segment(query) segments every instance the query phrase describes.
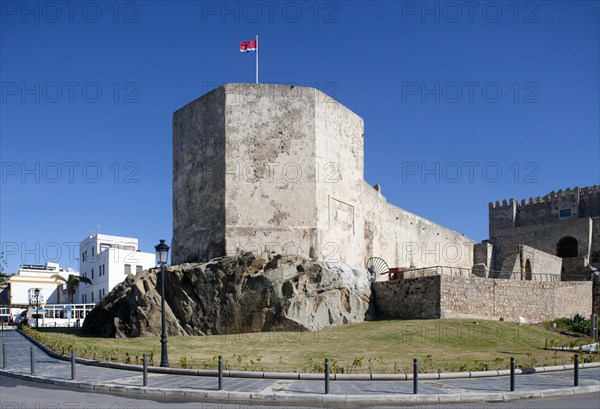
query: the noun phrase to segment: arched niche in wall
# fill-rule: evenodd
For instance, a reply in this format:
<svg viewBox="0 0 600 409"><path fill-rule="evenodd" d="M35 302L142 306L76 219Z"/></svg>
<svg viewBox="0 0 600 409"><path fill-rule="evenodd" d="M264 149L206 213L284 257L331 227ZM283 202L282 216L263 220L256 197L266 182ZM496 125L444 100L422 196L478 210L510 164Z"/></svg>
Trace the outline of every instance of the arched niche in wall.
<svg viewBox="0 0 600 409"><path fill-rule="evenodd" d="M532 270L531 263L529 259L527 259L525 263L525 280L527 280L531 281L532 279Z"/></svg>
<svg viewBox="0 0 600 409"><path fill-rule="evenodd" d="M557 244L557 250L556 254L558 257L565 258L578 257L578 240L571 236L567 236L560 239Z"/></svg>

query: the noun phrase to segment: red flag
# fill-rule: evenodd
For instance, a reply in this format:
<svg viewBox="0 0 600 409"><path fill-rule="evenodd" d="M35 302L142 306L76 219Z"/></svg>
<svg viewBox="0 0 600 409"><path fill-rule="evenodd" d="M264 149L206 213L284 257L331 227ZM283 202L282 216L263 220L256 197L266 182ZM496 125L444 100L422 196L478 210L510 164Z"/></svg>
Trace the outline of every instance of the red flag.
<svg viewBox="0 0 600 409"><path fill-rule="evenodd" d="M240 42L240 52L246 52L257 51L257 42L256 40L253 40L245 42Z"/></svg>

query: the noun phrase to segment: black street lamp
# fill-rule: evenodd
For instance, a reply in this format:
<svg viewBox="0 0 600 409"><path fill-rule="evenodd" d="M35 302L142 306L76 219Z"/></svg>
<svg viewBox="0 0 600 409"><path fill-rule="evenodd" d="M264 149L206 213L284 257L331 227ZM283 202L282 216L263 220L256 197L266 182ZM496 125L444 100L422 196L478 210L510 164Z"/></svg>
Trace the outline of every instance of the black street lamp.
<svg viewBox="0 0 600 409"><path fill-rule="evenodd" d="M167 349L167 340L165 320L165 265L167 262L169 247L165 242L165 240L160 240L159 244L155 246L156 254L156 260L161 269L161 320L162 324L161 339L161 356L160 367L169 367Z"/></svg>
<svg viewBox="0 0 600 409"><path fill-rule="evenodd" d="M40 289L35 287L34 292L36 299L36 329L40 328L39 327L39 321L38 323L39 317L39 297Z"/></svg>

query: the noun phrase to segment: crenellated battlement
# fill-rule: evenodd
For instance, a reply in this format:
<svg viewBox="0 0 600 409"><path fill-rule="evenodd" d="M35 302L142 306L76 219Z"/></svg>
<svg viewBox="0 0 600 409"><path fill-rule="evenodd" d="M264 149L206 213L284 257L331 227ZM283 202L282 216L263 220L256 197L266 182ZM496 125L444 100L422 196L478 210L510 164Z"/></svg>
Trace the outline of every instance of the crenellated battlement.
<svg viewBox="0 0 600 409"><path fill-rule="evenodd" d="M498 201L489 203L489 207L490 209L494 209L509 208L513 206L513 203L517 202L516 201L515 199L505 199L501 201L503 202Z"/></svg>
<svg viewBox="0 0 600 409"><path fill-rule="evenodd" d="M568 188L565 190L560 189L557 191L553 191L544 196L532 197L528 199L523 199L519 202L514 199L504 199L502 202L498 201L489 203L489 208L493 209L512 206L512 202L517 202L517 206L525 206L537 204L550 203L559 199L570 199L582 201L600 194L600 185L594 185L592 186L580 188L576 186L572 189Z"/></svg>
<svg viewBox="0 0 600 409"><path fill-rule="evenodd" d="M563 190L553 191L543 196L532 197L518 201L514 199L507 199L489 203L490 231L550 222L567 219L586 217L600 217L600 184L581 188L576 187Z"/></svg>

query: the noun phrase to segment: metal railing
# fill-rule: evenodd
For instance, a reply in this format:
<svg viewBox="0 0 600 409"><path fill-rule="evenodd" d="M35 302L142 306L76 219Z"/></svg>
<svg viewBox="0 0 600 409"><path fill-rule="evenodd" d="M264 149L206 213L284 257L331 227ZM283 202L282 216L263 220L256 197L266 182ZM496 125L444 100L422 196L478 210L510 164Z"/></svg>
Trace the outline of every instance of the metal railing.
<svg viewBox="0 0 600 409"><path fill-rule="evenodd" d="M561 282L561 276L557 274L543 273L509 272L505 272L497 270L479 269L472 269L448 266L431 266L422 268L408 269L403 271L404 278L412 278L443 275L452 276L469 277L474 276L482 278L499 279L507 279L523 281L559 282Z"/></svg>

